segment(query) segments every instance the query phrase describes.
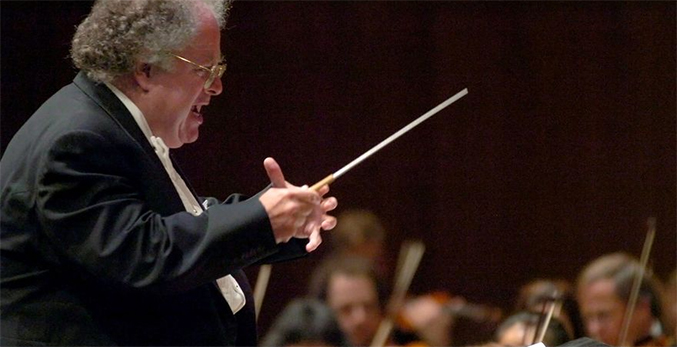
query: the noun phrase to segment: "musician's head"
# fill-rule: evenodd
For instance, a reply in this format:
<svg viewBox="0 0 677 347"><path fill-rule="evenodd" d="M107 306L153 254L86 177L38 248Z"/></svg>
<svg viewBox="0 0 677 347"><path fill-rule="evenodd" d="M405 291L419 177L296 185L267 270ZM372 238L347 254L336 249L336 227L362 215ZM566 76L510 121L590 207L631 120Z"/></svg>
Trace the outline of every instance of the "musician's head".
<svg viewBox="0 0 677 347"><path fill-rule="evenodd" d="M341 328L354 346L370 345L382 318L382 306L385 299L384 290L371 262L365 258L347 256L336 258L324 264L324 266L316 272L311 282L310 294L324 301L335 313Z"/></svg>
<svg viewBox="0 0 677 347"><path fill-rule="evenodd" d="M85 20L79 25L72 42L71 56L75 65L94 81L111 83L131 99L144 115L154 135L161 137L169 147L174 148L195 141L199 134L198 129L202 122L202 107L209 103L211 97L220 94L222 90L221 77L226 66L221 64L220 31L224 25L229 4L228 0L98 0Z"/></svg>
<svg viewBox="0 0 677 347"><path fill-rule="evenodd" d="M630 255L623 253L613 253L599 258L587 265L579 275L577 286L577 295L587 334L592 338L610 345L619 345L624 323L624 318L630 307L628 303L630 298L634 281L641 269L639 262ZM647 270L642 279L638 297L635 304L627 331L627 337L625 341L631 345L638 341L651 336L653 328L656 324L660 325L661 309L661 302L655 281L649 274L651 270Z"/></svg>
<svg viewBox="0 0 677 347"><path fill-rule="evenodd" d="M362 209L352 209L342 212L338 217L338 223L336 227L330 235L334 251L339 254L365 257L370 259L374 262L377 272L385 276L387 269L387 265L385 262L385 246L386 230L383 224L377 215L371 211Z"/></svg>
<svg viewBox="0 0 677 347"><path fill-rule="evenodd" d="M554 298L558 299L560 306L557 313L557 317L563 325L572 338L579 338L585 336L583 324L578 305L572 284L568 281L563 279L550 279L541 278L532 280L520 287L514 308L515 312L523 311L542 312L544 308Z"/></svg>
<svg viewBox="0 0 677 347"><path fill-rule="evenodd" d="M277 318L266 335L262 340L260 346L265 347L296 346L350 346L345 335L340 328L333 312L326 304L316 299L305 298L303 299L296 299L286 306Z"/></svg>

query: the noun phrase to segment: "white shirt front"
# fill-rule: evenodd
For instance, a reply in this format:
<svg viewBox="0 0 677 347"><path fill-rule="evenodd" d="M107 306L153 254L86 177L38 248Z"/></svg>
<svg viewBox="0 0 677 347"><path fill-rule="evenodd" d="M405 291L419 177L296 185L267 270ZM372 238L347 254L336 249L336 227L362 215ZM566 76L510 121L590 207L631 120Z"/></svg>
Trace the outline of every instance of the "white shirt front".
<svg viewBox="0 0 677 347"><path fill-rule="evenodd" d="M116 95L129 111L160 159L176 190L180 197L186 211L196 216L202 215L203 209L182 178L174 168L169 155L169 149L160 137L154 136L141 110L122 92L114 86L108 83L104 84ZM246 303L245 295L236 280L230 275L217 279L218 285L229 306L234 314L244 307Z"/></svg>

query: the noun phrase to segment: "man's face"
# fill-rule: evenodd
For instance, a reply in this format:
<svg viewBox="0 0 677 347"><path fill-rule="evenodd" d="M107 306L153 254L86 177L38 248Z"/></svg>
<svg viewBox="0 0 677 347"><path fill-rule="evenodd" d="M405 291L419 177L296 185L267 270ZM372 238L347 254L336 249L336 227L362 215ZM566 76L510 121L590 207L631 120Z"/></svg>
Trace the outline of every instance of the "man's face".
<svg viewBox="0 0 677 347"><path fill-rule="evenodd" d="M615 285L613 281L609 279L603 279L591 283L579 291L579 303L587 334L592 338L613 346L618 345L618 339L622 327L625 311L625 302L620 299L615 292ZM628 341L635 341L632 337Z"/></svg>
<svg viewBox="0 0 677 347"><path fill-rule="evenodd" d="M154 78L154 88L150 91L149 96L152 105L150 110L145 110L144 114L154 135L161 137L167 146L171 148L177 148L186 143L194 142L199 137L199 127L203 121L201 112L203 106L209 104L211 97L220 94L222 90L221 80L217 77L209 88L205 89L204 84L210 73L206 71L176 58L175 67L171 72L157 69ZM221 56L220 43L220 32L217 22L211 13L205 11L201 12L201 23L197 34L188 47L179 52L171 52L203 66L210 67L219 62Z"/></svg>
<svg viewBox="0 0 677 347"><path fill-rule="evenodd" d="M329 281L327 296L328 305L334 310L341 328L346 334L351 343L357 346L363 346L370 345L371 341L375 334L381 319L381 314L378 297L375 285L371 279L363 276L354 276L343 274L334 274Z"/></svg>

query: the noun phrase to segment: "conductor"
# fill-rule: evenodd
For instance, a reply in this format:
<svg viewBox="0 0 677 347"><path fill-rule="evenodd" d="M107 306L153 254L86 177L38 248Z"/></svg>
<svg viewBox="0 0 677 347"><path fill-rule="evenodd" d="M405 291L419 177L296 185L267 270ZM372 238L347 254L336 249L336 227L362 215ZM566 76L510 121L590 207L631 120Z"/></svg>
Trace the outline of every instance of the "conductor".
<svg viewBox="0 0 677 347"><path fill-rule="evenodd" d="M242 269L254 263L292 259L313 251L321 242L320 231L334 228L337 219L326 214L337 206L336 198L326 196L327 186L317 191L287 183L278 164L269 157L263 164L272 185L251 199L235 194L224 201L198 197L171 157L169 150L197 140L205 109L222 91L222 77L227 67L220 49L221 37L230 3L223 0L97 0L87 18L79 25L72 41L71 58L80 71L72 82L47 100L12 138L0 163L0 258L1 345L257 345L251 290Z"/></svg>

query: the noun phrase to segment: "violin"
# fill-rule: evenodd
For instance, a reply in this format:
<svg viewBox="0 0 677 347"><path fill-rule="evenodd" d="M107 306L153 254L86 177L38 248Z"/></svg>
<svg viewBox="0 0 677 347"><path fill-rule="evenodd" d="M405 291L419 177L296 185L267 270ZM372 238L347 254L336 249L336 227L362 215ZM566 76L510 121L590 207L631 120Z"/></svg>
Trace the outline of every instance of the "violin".
<svg viewBox="0 0 677 347"><path fill-rule="evenodd" d="M650 336L635 343L635 346L644 347L654 347L652 346L661 347L674 346L674 341L671 341L671 339L664 335L654 336Z"/></svg>
<svg viewBox="0 0 677 347"><path fill-rule="evenodd" d="M494 331L503 317L503 313L499 308L467 302L463 297L453 296L445 292L438 291L427 294L410 298L404 303L395 320L396 326L394 334L394 341L400 345L409 347L432 346L468 345L486 342L492 339Z"/></svg>

